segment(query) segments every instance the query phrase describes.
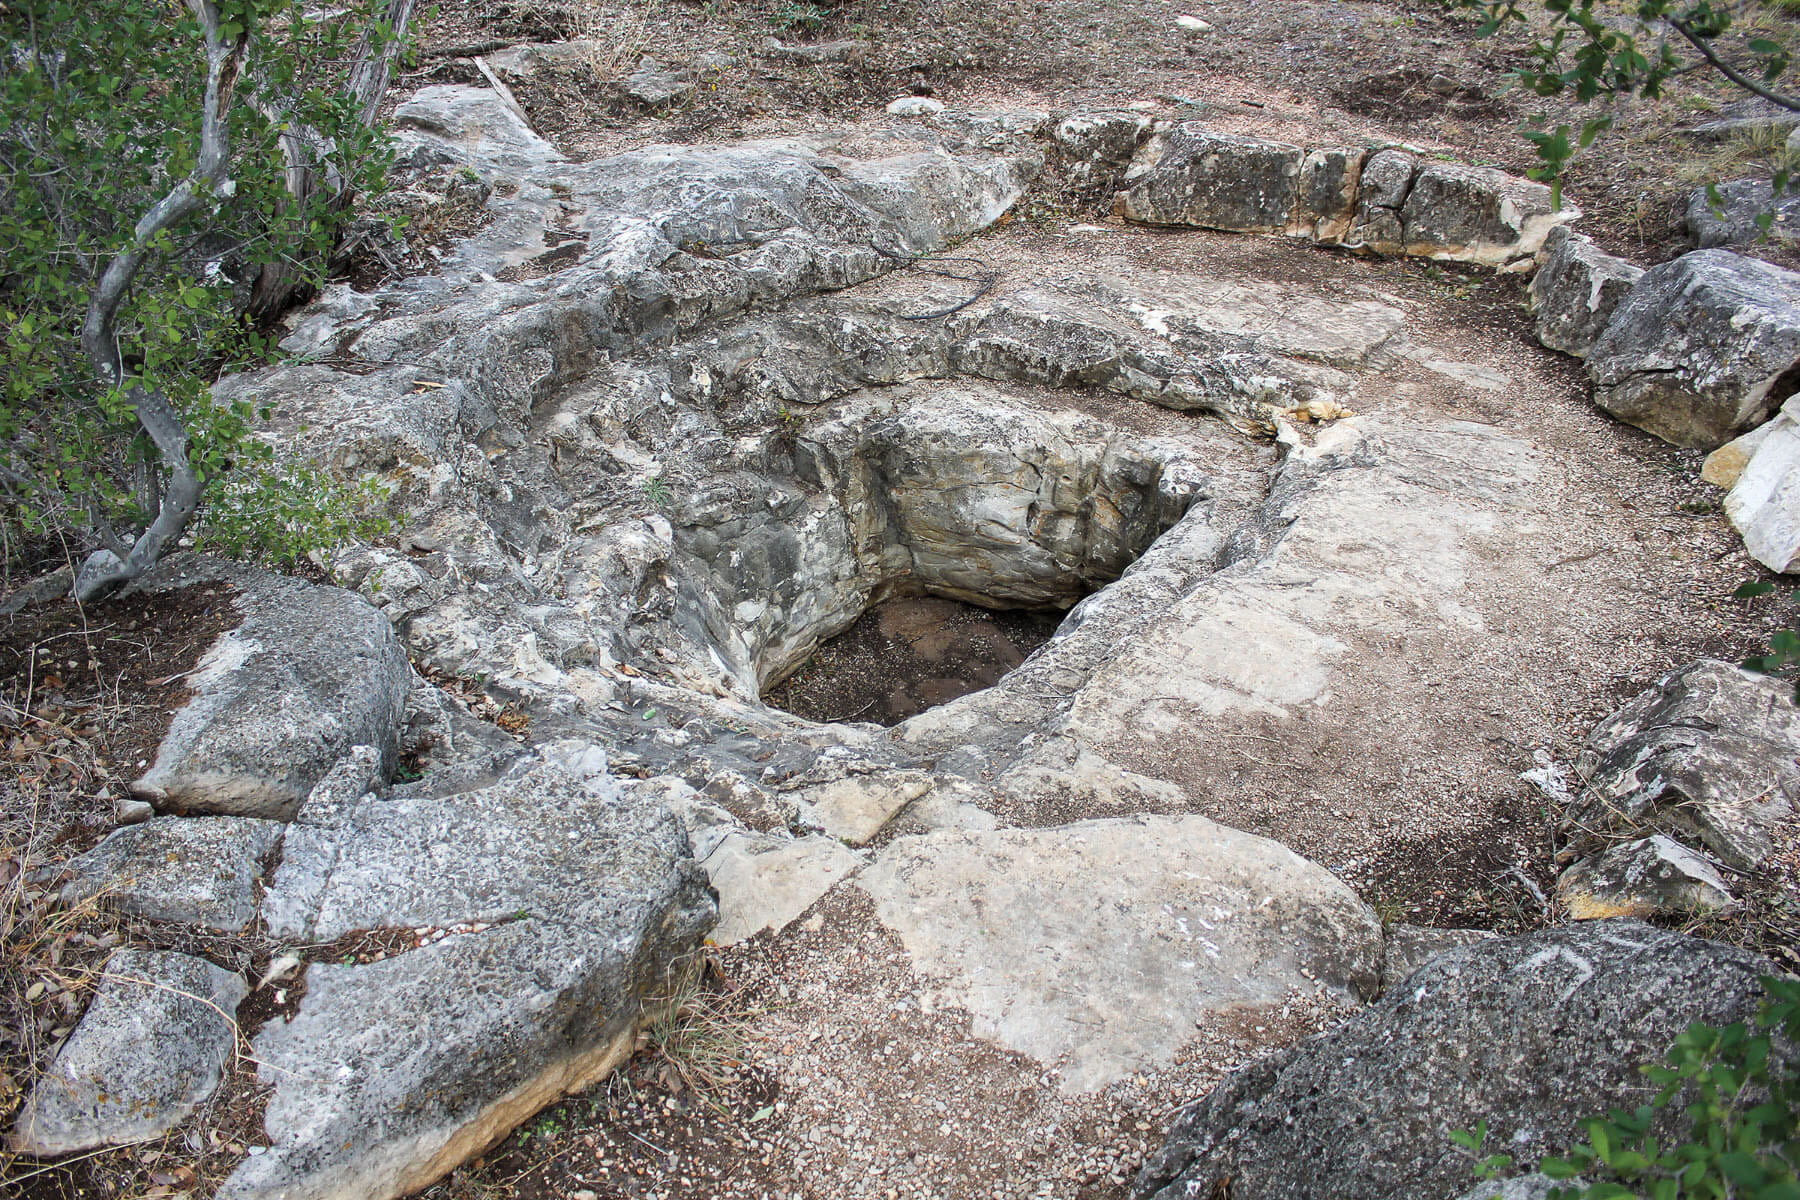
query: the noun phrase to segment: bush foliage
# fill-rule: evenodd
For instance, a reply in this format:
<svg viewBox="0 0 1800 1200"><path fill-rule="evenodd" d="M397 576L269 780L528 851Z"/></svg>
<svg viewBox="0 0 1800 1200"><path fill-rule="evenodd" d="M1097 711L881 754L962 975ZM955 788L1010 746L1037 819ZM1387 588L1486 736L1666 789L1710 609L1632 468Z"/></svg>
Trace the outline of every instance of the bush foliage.
<svg viewBox="0 0 1800 1200"><path fill-rule="evenodd" d="M273 347L244 315L260 274L276 265L298 268L316 282L329 257L343 196L379 191L389 159L384 141L345 82L346 64L385 38L380 0L354 0L322 11L299 0L0 0L0 246L0 496L6 507L0 534L73 532L83 545L126 542L155 516L168 484L169 465L138 419L139 396L164 397L186 427L188 460L215 509L210 526L234 529L239 549L305 553L309 526L328 534L351 502L345 492L310 479L298 488L256 430L263 415L246 403L216 404L206 386L220 372L267 360ZM82 337L100 281L112 263L132 252L143 256L111 324L119 358L114 372L84 351ZM229 157L221 174L204 172L210 46L232 55L223 77L211 80ZM148 213L185 181L195 182L205 200L191 215L144 238ZM296 164L330 178L334 187L294 188ZM291 501L259 519L255 504L277 493Z"/></svg>

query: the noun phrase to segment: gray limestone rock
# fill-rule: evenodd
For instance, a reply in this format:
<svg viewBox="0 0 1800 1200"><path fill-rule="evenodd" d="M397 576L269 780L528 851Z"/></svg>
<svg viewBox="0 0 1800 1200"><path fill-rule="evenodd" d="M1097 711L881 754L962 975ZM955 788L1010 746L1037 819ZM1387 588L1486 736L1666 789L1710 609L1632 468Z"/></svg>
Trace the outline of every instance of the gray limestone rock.
<svg viewBox="0 0 1800 1200"><path fill-rule="evenodd" d="M1719 482L1731 469L1730 461L1714 462L1735 448L1746 456L1726 486L1732 488L1725 500L1726 513L1742 536L1749 554L1774 572L1791 573L1800 570L1800 395L1789 398L1775 418L1710 455L1706 463L1709 481Z"/></svg>
<svg viewBox="0 0 1800 1200"><path fill-rule="evenodd" d="M167 951L119 950L109 957L99 986L77 1028L59 1050L21 1108L7 1142L15 1153L53 1156L152 1138L176 1126L217 1088L236 1045L235 1010L249 990L240 977L203 960Z"/></svg>
<svg viewBox="0 0 1800 1200"><path fill-rule="evenodd" d="M654 58L644 57L625 79L625 92L631 98L648 107L660 107L682 98L691 93L694 87L694 79L689 71L666 69Z"/></svg>
<svg viewBox="0 0 1800 1200"><path fill-rule="evenodd" d="M1069 1090L1097 1089L1148 1063L1169 1062L1195 1026L1232 1011L1279 1004L1291 989L1316 990L1348 1002L1375 993L1382 932L1373 914L1334 876L1276 843L1193 816L1090 820L1050 829L949 830L898 839L855 880L874 899L879 919L901 939L918 971L942 983L941 997L970 1011L975 1034L1056 1067Z"/></svg>
<svg viewBox="0 0 1800 1200"><path fill-rule="evenodd" d="M284 826L278 821L230 817L158 818L120 828L69 865L74 878L61 890L62 903L70 904L97 897L124 912L153 919L189 923L224 932L241 931L257 916L256 884L266 860L282 836Z"/></svg>
<svg viewBox="0 0 1800 1200"><path fill-rule="evenodd" d="M1622 302L1588 357L1587 370L1595 385L1595 402L1608 413L1677 445L1710 450L1767 419L1784 398L1800 388L1800 274L1723 250L1699 250L1650 269Z"/></svg>
<svg viewBox="0 0 1800 1200"><path fill-rule="evenodd" d="M1548 1200L1553 1189L1582 1187L1583 1183L1579 1178L1560 1182L1534 1172L1530 1174L1479 1184L1461 1195L1457 1200Z"/></svg>
<svg viewBox="0 0 1800 1200"><path fill-rule="evenodd" d="M1333 1031L1241 1070L1177 1116L1162 1148L1145 1164L1131 1191L1136 1200L1175 1200L1212 1194L1218 1181L1229 1178L1232 1200L1288 1200L1328 1196L1343 1200L1448 1200L1469 1191L1470 1163L1446 1133L1488 1121L1490 1141L1525 1161L1564 1151L1583 1134L1578 1121L1614 1107L1632 1109L1655 1094L1638 1065L1658 1059L1692 1020L1723 1024L1751 1017L1764 994L1759 981L1773 966L1750 952L1627 921L1599 921L1484 942L1439 957L1374 1006Z"/></svg>
<svg viewBox="0 0 1800 1200"><path fill-rule="evenodd" d="M772 36L764 39L761 45L761 52L769 57L794 62L828 64L848 63L856 60L868 49L869 43L861 40L845 39L819 43L784 43Z"/></svg>
<svg viewBox="0 0 1800 1200"><path fill-rule="evenodd" d="M290 849L272 895L294 886L309 897L297 926L324 940L358 929L401 927L448 933L415 950L364 966L312 965L298 1016L266 1026L254 1042L262 1077L275 1088L265 1119L271 1149L245 1163L218 1192L222 1200L385 1200L423 1187L568 1091L589 1086L629 1054L645 1007L664 994L716 917L713 897L691 855L681 823L667 806L611 780L597 747L549 746L492 786L446 797L362 801L309 844Z"/></svg>
<svg viewBox="0 0 1800 1200"><path fill-rule="evenodd" d="M395 109L393 124L400 161L420 166L438 163L462 163L490 177L515 177L565 160L559 151L531 128L520 108L495 89L456 85L432 85L422 88Z"/></svg>
<svg viewBox="0 0 1800 1200"><path fill-rule="evenodd" d="M1364 248L1382 254L1404 254L1406 241L1400 214L1419 172L1419 159L1410 152L1389 148L1369 155L1363 164L1354 220L1345 236L1345 244L1354 248Z"/></svg>
<svg viewBox="0 0 1800 1200"><path fill-rule="evenodd" d="M1535 314L1537 339L1546 347L1578 357L1586 357L1610 321L1619 303L1643 275L1643 269L1600 251L1590 239L1559 225L1550 232L1540 253L1540 262L1529 288L1530 304Z"/></svg>
<svg viewBox="0 0 1800 1200"><path fill-rule="evenodd" d="M1347 235L1354 218L1355 204L1365 157L1363 152L1337 148L1312 148L1307 151L1300 163L1299 187L1296 208L1290 219L1290 232L1324 245L1340 244Z"/></svg>
<svg viewBox="0 0 1800 1200"><path fill-rule="evenodd" d="M1578 861L1565 870L1557 882L1557 898L1576 920L1665 915L1687 916L1727 910L1736 904L1716 865L1704 855L1660 834L1611 846L1597 856Z"/></svg>
<svg viewBox="0 0 1800 1200"><path fill-rule="evenodd" d="M413 685L413 669L388 619L355 593L254 570L184 560L169 564L153 586L178 583L190 568L230 579L236 589L232 599L244 621L210 648L187 683L194 695L175 716L148 772L132 785L133 793L165 813L230 815L289 820L314 785L357 744L377 748L385 767L393 762L407 696Z"/></svg>
<svg viewBox="0 0 1800 1200"><path fill-rule="evenodd" d="M487 64L495 71L516 81L530 78L547 70L581 68L589 64L608 61L616 51L616 44L605 40L581 38L549 43L522 43L500 49L485 56Z"/></svg>
<svg viewBox="0 0 1800 1200"><path fill-rule="evenodd" d="M1686 228L1700 248L1753 245L1759 243L1791 244L1800 240L1800 189L1785 190L1778 201L1769 180L1737 180L1716 185L1717 204L1706 187L1691 192L1685 214ZM1765 215L1771 219L1766 230L1757 222Z"/></svg>
<svg viewBox="0 0 1800 1200"><path fill-rule="evenodd" d="M1400 254L1502 267L1521 264L1537 253L1554 227L1581 215L1573 208L1553 209L1549 187L1492 169L1421 158L1408 150L1386 149L1371 155L1363 165L1355 219L1344 239L1345 244L1385 254Z"/></svg>
<svg viewBox="0 0 1800 1200"><path fill-rule="evenodd" d="M1131 221L1155 225L1183 225L1246 232L1276 232L1286 230L1299 202L1302 149L1294 145L1212 132L1194 123L1184 123L1151 139L1128 171L1117 205L1118 214Z"/></svg>
<svg viewBox="0 0 1800 1200"><path fill-rule="evenodd" d="M1128 168L1152 126L1151 118L1142 113L1122 111L1118 112L1079 112L1068 115L1054 124L1049 135L1061 153L1066 171L1077 182L1098 182L1115 178Z"/></svg>
<svg viewBox="0 0 1800 1200"><path fill-rule="evenodd" d="M1382 983L1384 992L1400 985L1416 971L1440 955L1494 937L1493 932L1476 929L1443 929L1404 924L1399 924L1386 929L1382 963Z"/></svg>
<svg viewBox="0 0 1800 1200"><path fill-rule="evenodd" d="M1581 215L1573 208L1554 209L1548 185L1513 177L1495 169L1433 160L1423 161L1400 212L1407 255L1497 266L1520 262L1536 254L1553 227Z"/></svg>
<svg viewBox="0 0 1800 1200"><path fill-rule="evenodd" d="M1575 766L1578 776L1587 781L1568 814L1572 828L1598 833L1625 833L1663 829L1704 845L1725 864L1739 870L1752 870L1770 853L1772 829L1793 817L1800 790L1800 715L1790 682L1756 674L1721 661L1704 659L1671 673L1596 727Z"/></svg>
<svg viewBox="0 0 1800 1200"><path fill-rule="evenodd" d="M1758 97L1748 97L1726 105L1710 119L1691 128L1688 132L1698 138L1708 141L1722 141L1739 135L1777 132L1800 127L1800 114Z"/></svg>

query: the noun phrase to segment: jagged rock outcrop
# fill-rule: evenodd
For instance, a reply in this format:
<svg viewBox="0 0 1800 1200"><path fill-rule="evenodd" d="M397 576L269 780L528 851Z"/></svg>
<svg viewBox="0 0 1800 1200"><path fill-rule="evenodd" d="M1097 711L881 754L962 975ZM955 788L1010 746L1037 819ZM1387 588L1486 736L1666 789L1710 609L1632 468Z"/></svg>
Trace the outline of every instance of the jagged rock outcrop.
<svg viewBox="0 0 1800 1200"><path fill-rule="evenodd" d="M1637 1066L1658 1059L1692 1020L1722 1025L1751 1017L1764 993L1759 981L1773 967L1752 952L1627 921L1602 921L1484 942L1438 957L1379 1003L1333 1031L1245 1068L1177 1116L1163 1147L1142 1169L1131 1191L1140 1200L1171 1200L1211 1194L1227 1178L1233 1200L1292 1200L1325 1196L1370 1200L1402 1195L1422 1200L1449 1200L1470 1190L1470 1162L1446 1132L1488 1123L1490 1140L1527 1165L1582 1138L1581 1118L1645 1102L1656 1092Z"/></svg>
<svg viewBox="0 0 1800 1200"><path fill-rule="evenodd" d="M1595 385L1595 401L1604 411L1677 445L1709 450L1766 420L1800 383L1800 274L1723 250L1701 250L1649 269L1625 298L1587 357L1587 370Z"/></svg>
<svg viewBox="0 0 1800 1200"><path fill-rule="evenodd" d="M1528 294L1535 317L1537 338L1542 345L1584 359L1611 320L1620 302L1643 275L1643 269L1600 251L1591 239L1558 225L1546 238Z"/></svg>
<svg viewBox="0 0 1800 1200"><path fill-rule="evenodd" d="M173 952L127 949L113 952L85 1014L20 1108L7 1142L15 1153L51 1156L152 1139L177 1125L216 1090L236 1049L236 1009L249 990L241 977L204 960Z"/></svg>
<svg viewBox="0 0 1800 1200"><path fill-rule="evenodd" d="M165 813L290 819L311 788L355 745L375 746L390 767L397 751L400 723L414 678L409 660L388 619L355 593L248 569L184 557L159 568L148 586L174 587L203 578L228 581L242 623L214 643L187 682L193 697L176 714L149 770L131 786L133 793Z"/></svg>
<svg viewBox="0 0 1800 1200"><path fill-rule="evenodd" d="M1614 845L1596 857L1577 862L1564 871L1557 884L1557 898L1576 920L1618 917L1684 916L1720 912L1736 903L1715 865L1704 855L1661 834Z"/></svg>
<svg viewBox="0 0 1800 1200"><path fill-rule="evenodd" d="M1730 868L1753 871L1770 852L1773 829L1793 818L1800 791L1800 706L1795 705L1791 682L1756 674L1717 660L1703 659L1671 673L1596 727L1576 764L1577 776L1586 781L1567 816L1570 827L1592 834L1622 835L1663 830L1701 844Z"/></svg>

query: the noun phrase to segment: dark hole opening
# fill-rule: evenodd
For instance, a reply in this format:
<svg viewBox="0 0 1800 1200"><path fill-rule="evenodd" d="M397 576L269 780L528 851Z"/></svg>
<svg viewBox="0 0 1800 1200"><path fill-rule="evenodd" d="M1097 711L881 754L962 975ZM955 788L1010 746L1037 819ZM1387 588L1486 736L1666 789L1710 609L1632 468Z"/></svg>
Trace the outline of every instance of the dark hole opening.
<svg viewBox="0 0 1800 1200"><path fill-rule="evenodd" d="M765 702L808 720L821 722L854 721L891 725L965 694L991 687L1052 636L1065 614L1059 610L994 610L940 597L918 596L892 599L871 607L848 630L825 642L808 660L765 694Z"/></svg>

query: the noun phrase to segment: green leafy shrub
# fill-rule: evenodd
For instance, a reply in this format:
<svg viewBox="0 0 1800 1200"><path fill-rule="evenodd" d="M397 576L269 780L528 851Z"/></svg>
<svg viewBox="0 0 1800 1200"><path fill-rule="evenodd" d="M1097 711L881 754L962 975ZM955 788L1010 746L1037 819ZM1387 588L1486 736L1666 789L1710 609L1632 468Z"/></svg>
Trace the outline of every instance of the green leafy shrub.
<svg viewBox="0 0 1800 1200"><path fill-rule="evenodd" d="M344 197L381 191L391 154L350 79L359 65L381 57L398 31L383 22L394 0L355 0L323 10L298 0L7 0L0 13L0 244L6 247L0 286L0 534L72 534L83 546L125 547L166 508L171 492L186 485L219 507L209 522L224 544L289 552L342 533L329 517L358 504L358 490L285 469L255 432L261 414L249 402L215 403L207 383L224 371L269 360L274 348L244 315L270 278L298 272L316 284L329 261ZM280 529L256 535L243 526L260 509L243 499L286 492ZM161 439L146 412L168 412ZM107 279L124 280L116 297L105 299ZM181 214L159 224L158 211Z"/></svg>
<svg viewBox="0 0 1800 1200"><path fill-rule="evenodd" d="M1800 1079L1796 1079L1794 1054L1800 1046L1800 980L1768 976L1763 982L1769 994L1753 1023L1738 1022L1719 1028L1696 1022L1676 1038L1661 1065L1646 1065L1642 1070L1660 1089L1652 1101L1630 1112L1617 1109L1583 1122L1587 1138L1564 1157L1543 1157L1537 1170L1566 1184L1550 1190L1551 1200L1800 1200ZM1477 1176L1490 1180L1513 1164L1509 1155L1479 1157L1487 1134L1485 1121L1475 1131L1455 1131L1451 1138L1477 1158ZM1679 1138L1664 1140L1653 1131L1661 1114L1679 1101L1685 1118Z"/></svg>

